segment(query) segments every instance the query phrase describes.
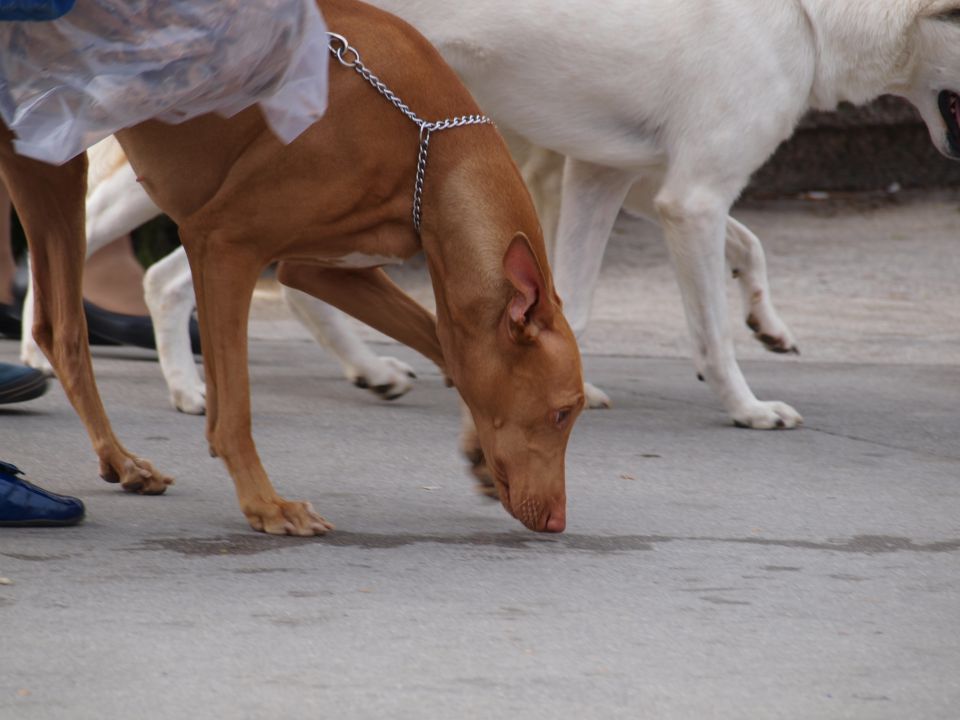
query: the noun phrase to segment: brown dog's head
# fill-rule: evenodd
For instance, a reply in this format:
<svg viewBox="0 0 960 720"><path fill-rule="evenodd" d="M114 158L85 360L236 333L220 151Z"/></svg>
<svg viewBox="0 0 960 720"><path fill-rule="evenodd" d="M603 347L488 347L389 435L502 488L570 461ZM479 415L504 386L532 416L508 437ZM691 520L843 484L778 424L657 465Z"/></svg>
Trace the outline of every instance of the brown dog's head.
<svg viewBox="0 0 960 720"><path fill-rule="evenodd" d="M547 273L526 235L517 232L502 258L505 305L482 321L478 316L481 327L460 345L459 359L448 368L473 418L483 460L505 509L529 528L537 531L562 532L566 524L565 452L571 428L584 405L582 368L575 338L561 311L561 305Z"/></svg>

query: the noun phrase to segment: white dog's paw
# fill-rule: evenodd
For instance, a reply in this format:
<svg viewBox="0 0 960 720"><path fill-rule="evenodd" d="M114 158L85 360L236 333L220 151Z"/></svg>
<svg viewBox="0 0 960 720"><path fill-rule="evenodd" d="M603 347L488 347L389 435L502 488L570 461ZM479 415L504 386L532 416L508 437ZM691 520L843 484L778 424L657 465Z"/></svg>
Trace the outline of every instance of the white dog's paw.
<svg viewBox="0 0 960 720"><path fill-rule="evenodd" d="M358 387L367 389L386 400L394 400L406 394L412 387L416 376L412 368L404 362L392 357L378 357L376 362L362 368L355 368L347 377Z"/></svg>
<svg viewBox="0 0 960 720"><path fill-rule="evenodd" d="M800 354L795 337L788 327L774 311L754 311L746 319L746 325L753 331L755 339L763 344L769 351L780 354Z"/></svg>
<svg viewBox="0 0 960 720"><path fill-rule="evenodd" d="M584 392L587 408L592 409L608 409L612 407L612 402L610 398L606 393L590 383L584 382Z"/></svg>
<svg viewBox="0 0 960 720"><path fill-rule="evenodd" d="M40 349L36 342L31 339L29 342L22 342L20 357L22 364L40 371L49 376L54 376L54 369L49 361Z"/></svg>
<svg viewBox="0 0 960 720"><path fill-rule="evenodd" d="M769 402L758 401L746 407L743 412L737 412L733 414L734 423L739 427L767 430L774 429L792 429L803 423L803 418L795 409L785 403L773 401Z"/></svg>
<svg viewBox="0 0 960 720"><path fill-rule="evenodd" d="M200 383L199 385L182 387L170 387L170 399L175 409L182 413L194 415L201 415L205 414L205 394L206 388L204 383Z"/></svg>

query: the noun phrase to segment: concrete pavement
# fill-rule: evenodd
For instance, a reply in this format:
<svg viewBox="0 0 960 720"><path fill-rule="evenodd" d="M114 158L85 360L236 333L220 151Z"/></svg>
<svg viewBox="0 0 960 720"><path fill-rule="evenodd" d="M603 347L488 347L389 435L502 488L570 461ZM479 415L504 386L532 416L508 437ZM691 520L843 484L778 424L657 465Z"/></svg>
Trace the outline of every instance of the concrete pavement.
<svg viewBox="0 0 960 720"><path fill-rule="evenodd" d="M273 319L269 296L259 303L251 350L255 436L273 481L287 496L310 499L339 529L328 537L308 540L262 536L247 529L223 466L206 456L202 419L171 412L157 366L138 350L97 350L97 378L122 440L179 479L164 498L131 497L99 481L85 434L58 387L37 402L0 409L0 454L55 490L79 494L88 504L89 520L77 529L0 531L0 611L0 719L375 717L406 718L570 718L956 720L960 693L960 370L942 358L956 351L957 326L938 319L935 332L910 327L927 345L887 332L887 353L828 362L809 341L797 362L758 355L743 366L758 396L794 403L807 419L803 430L767 433L734 429L686 360L657 343L682 343L683 322L670 329L649 304L673 283L656 247L639 250L615 238L614 258L642 251L647 283L597 308L600 323L586 359L589 376L615 399L613 410L584 414L575 430L568 456L569 523L564 536L536 536L473 493L457 454L457 399L425 361L394 345L382 349L414 364L421 378L411 394L391 405L348 385L318 348ZM853 299L819 320L853 346L859 331L877 349L890 317L867 313L891 266L862 242L836 253L822 286L854 272L878 277L842 287ZM916 318L951 261L916 249L910 272L921 282L899 309ZM818 216L790 209L748 213L750 223L776 229L787 219L815 259L821 247ZM799 267L773 279L783 308L829 307L829 291L810 300ZM873 210L861 219L893 246L899 212L878 220ZM944 230L929 243L947 248L955 208L936 205ZM622 263L607 267L607 280L626 288ZM16 358L15 343L0 341L0 361ZM619 344L607 355L595 352L605 336ZM828 227L861 227L846 213ZM828 339L819 352L843 355ZM813 308L800 319L817 328ZM680 311L663 301L664 318Z"/></svg>

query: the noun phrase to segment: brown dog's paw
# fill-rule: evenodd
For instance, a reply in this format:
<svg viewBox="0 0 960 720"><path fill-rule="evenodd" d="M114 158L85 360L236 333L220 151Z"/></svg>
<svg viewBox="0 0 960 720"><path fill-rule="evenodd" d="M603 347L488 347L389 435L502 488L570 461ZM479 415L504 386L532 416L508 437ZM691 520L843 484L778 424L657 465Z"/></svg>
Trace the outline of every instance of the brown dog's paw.
<svg viewBox="0 0 960 720"><path fill-rule="evenodd" d="M128 492L149 495L156 495L163 494L169 486L174 484L174 479L159 472L150 461L141 458L127 457L120 464L119 472L111 463L101 463L101 477L106 481L112 483L119 483L124 490Z"/></svg>
<svg viewBox="0 0 960 720"><path fill-rule="evenodd" d="M491 472L488 467L482 450L478 447L468 449L464 448L464 455L470 464L469 471L475 481L475 490L482 496L495 501L499 500L499 494Z"/></svg>
<svg viewBox="0 0 960 720"><path fill-rule="evenodd" d="M322 535L334 529L334 525L315 512L310 502L288 501L278 498L273 501L253 503L244 508L244 513L253 529L258 531L276 535L313 536Z"/></svg>

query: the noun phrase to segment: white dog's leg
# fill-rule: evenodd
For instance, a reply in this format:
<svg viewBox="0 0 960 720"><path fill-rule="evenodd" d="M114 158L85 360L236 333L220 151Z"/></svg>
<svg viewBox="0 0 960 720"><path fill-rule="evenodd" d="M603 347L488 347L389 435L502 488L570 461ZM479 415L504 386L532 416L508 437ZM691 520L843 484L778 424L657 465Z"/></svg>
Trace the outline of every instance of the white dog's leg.
<svg viewBox="0 0 960 720"><path fill-rule="evenodd" d="M726 220L725 249L726 258L733 275L738 281L742 297L746 323L755 334L755 338L773 352L799 354L793 334L781 319L772 302L770 288L768 282L765 255L760 241L748 228L731 217ZM627 211L659 224L654 202L655 188L651 183L644 181L635 184L628 194L624 207Z"/></svg>
<svg viewBox="0 0 960 720"><path fill-rule="evenodd" d="M694 358L698 371L720 397L726 409L738 425L759 429L791 428L803 421L792 407L780 402L761 402L752 393L735 359L727 314L727 306L724 288L724 249L727 226L729 200L714 190L690 180L696 173L675 173L670 175L654 202L663 225L682 295L693 346Z"/></svg>
<svg viewBox="0 0 960 720"><path fill-rule="evenodd" d="M590 314L594 289L598 280L605 248L617 216L627 192L632 184L636 174L567 158L564 168L559 224L551 262L556 288L564 304L564 313L574 333L578 336L585 331ZM590 408L609 407L611 403L607 394L586 382L584 391Z"/></svg>
<svg viewBox="0 0 960 720"><path fill-rule="evenodd" d="M522 156L523 160L521 165L519 153L514 152L514 144L510 143L511 150L517 159L524 181L528 188L537 211L549 256L554 257L561 205L563 175L565 156L546 149L530 146Z"/></svg>
<svg viewBox="0 0 960 720"><path fill-rule="evenodd" d="M137 181L132 167L128 163L124 163L95 186L87 199L86 207L87 253L88 257L113 240L128 233L161 214L160 210L153 202Z"/></svg>
<svg viewBox="0 0 960 720"><path fill-rule="evenodd" d="M192 350L188 328L191 315L196 303L192 277L187 256L183 248L179 247L167 256L153 264L144 275L144 298L150 312L155 334L159 363L168 387L171 402L177 410L190 414L203 414L205 410L205 385L199 374Z"/></svg>
<svg viewBox="0 0 960 720"><path fill-rule="evenodd" d="M747 325L754 333L754 337L765 345L768 350L778 353L799 353L794 336L777 312L772 302L767 275L765 255L759 239L746 227L731 217L727 220L726 243L726 257L734 277L739 281Z"/></svg>
<svg viewBox="0 0 960 720"><path fill-rule="evenodd" d="M34 339L32 330L33 326L34 310L32 271L30 267L28 254L27 258L28 266L28 282L21 312L21 328L20 359L23 364L43 372L48 375L54 375L52 366Z"/></svg>
<svg viewBox="0 0 960 720"><path fill-rule="evenodd" d="M287 305L320 345L326 348L337 357L347 378L359 387L368 389L387 400L392 400L400 397L409 391L416 376L409 365L393 357L379 357L358 337L352 325L352 319L341 311L306 293L283 286L282 291Z"/></svg>

